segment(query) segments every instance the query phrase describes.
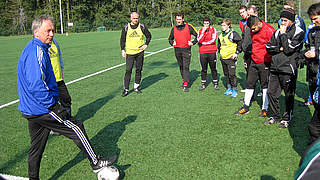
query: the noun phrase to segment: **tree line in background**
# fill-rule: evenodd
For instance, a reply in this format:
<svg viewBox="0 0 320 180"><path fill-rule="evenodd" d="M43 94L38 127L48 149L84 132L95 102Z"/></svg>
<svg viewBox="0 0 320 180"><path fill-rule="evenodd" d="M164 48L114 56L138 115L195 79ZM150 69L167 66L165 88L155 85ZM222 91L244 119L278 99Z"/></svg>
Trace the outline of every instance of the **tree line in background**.
<svg viewBox="0 0 320 180"><path fill-rule="evenodd" d="M241 18L238 12L238 8L242 5L249 5L253 4L257 6L259 11L259 16L264 20L265 10L265 5L263 0L61 0L63 22L64 32L81 32L96 31L98 27L105 26L107 30L120 30L124 25L130 21L130 11L137 11L140 15L140 21L147 25L149 28L170 27L175 24L175 12L183 12L185 15L185 20L196 26L201 25L203 17L207 16L211 18L214 24L219 24L223 18L229 18L233 24L237 24ZM14 35L31 34L31 23L34 18L42 14L46 14L52 16L55 21L56 32L60 33L60 21L59 0L2 0L0 3L0 36ZM284 0L268 0L267 3L268 22L276 22L282 9ZM72 22L73 26L67 26L68 22ZM302 5L308 4L307 0Z"/></svg>

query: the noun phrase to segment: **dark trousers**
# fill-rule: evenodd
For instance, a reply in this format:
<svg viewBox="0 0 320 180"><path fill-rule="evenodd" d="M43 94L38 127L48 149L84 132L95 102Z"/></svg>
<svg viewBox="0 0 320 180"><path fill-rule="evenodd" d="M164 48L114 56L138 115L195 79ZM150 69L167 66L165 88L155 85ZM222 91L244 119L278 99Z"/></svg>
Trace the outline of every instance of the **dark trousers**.
<svg viewBox="0 0 320 180"><path fill-rule="evenodd" d="M320 138L320 105L315 102L312 97L312 98L313 104L315 109L313 115L313 116L308 126L309 133L311 138L312 143L313 142L319 138ZM308 79L309 84L309 88L311 95L311 97L315 93L317 86L317 82L316 84L317 78L316 73L312 74Z"/></svg>
<svg viewBox="0 0 320 180"><path fill-rule="evenodd" d="M249 68L248 75L246 83L246 89L255 89L258 80L260 81L261 89L265 89L268 87L268 83L269 71L270 63L256 63L252 61L251 62Z"/></svg>
<svg viewBox="0 0 320 180"><path fill-rule="evenodd" d="M132 55L128 55L127 53L126 62L126 71L124 79L124 89L128 90L131 78L132 71L133 67L134 61L136 61L136 65L135 82L136 84L140 84L142 76L143 63L144 59L144 51L141 52L137 54Z"/></svg>
<svg viewBox="0 0 320 180"><path fill-rule="evenodd" d="M313 142L319 138L320 138L320 105L314 102L313 101L314 108L315 108L313 116L308 126L309 133L311 138L312 143Z"/></svg>
<svg viewBox="0 0 320 180"><path fill-rule="evenodd" d="M244 65L246 72L246 80L248 77L248 73L250 65L252 60L251 59L251 54L245 53L243 57L244 61Z"/></svg>
<svg viewBox="0 0 320 180"><path fill-rule="evenodd" d="M174 49L175 54L180 70L181 77L184 79L184 82L188 82L190 81L189 74L190 74L189 69L191 57L191 47L184 48L180 48L176 47Z"/></svg>
<svg viewBox="0 0 320 180"><path fill-rule="evenodd" d="M225 78L226 78L226 85L231 84L232 87L237 87L237 83L236 68L236 60L229 58L231 59L221 59L221 62Z"/></svg>
<svg viewBox="0 0 320 180"><path fill-rule="evenodd" d="M68 115L65 109L61 106L57 112L51 111L50 113L38 116L30 116L22 115L28 119L29 135L30 133L31 143L30 148L28 154L28 173L31 180L39 180L39 172L41 159L46 145L50 130L57 132L73 140L76 145L82 150L91 163L96 164L97 162L97 158L95 153L91 145L88 137L83 126L82 122L72 117L67 119ZM55 106L60 106L59 104Z"/></svg>
<svg viewBox="0 0 320 180"><path fill-rule="evenodd" d="M294 99L296 86L296 82L297 76L288 74L278 73L271 72L270 74L268 88L268 92L267 92L269 103L269 108L271 111L275 120L278 121L284 120L285 121L290 121L292 117L293 110L294 104ZM281 119L280 110L280 105L279 98L281 95L281 91L284 90L285 96L285 103L286 109Z"/></svg>
<svg viewBox="0 0 320 180"><path fill-rule="evenodd" d="M212 81L213 79L214 84L218 84L218 78L216 64L217 66L217 57L216 53L210 53L208 54L200 54L200 62L202 70L201 71L201 78L202 82L205 82L207 78L207 74L208 64L209 64L211 71L212 77Z"/></svg>
<svg viewBox="0 0 320 180"><path fill-rule="evenodd" d="M66 86L64 81L63 80L58 82L57 81L59 93L59 101L61 105L65 108L70 115L71 115L71 97L68 91L67 86Z"/></svg>

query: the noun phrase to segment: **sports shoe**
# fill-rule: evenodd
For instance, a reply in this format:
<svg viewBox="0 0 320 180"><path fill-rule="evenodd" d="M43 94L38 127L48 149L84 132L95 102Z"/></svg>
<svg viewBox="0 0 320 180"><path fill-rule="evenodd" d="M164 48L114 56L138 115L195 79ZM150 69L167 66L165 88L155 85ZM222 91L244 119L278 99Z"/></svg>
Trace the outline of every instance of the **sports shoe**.
<svg viewBox="0 0 320 180"><path fill-rule="evenodd" d="M267 117L267 110L263 109L258 116L259 117Z"/></svg>
<svg viewBox="0 0 320 180"><path fill-rule="evenodd" d="M135 88L134 91L135 92L139 94L143 92L138 88Z"/></svg>
<svg viewBox="0 0 320 180"><path fill-rule="evenodd" d="M225 95L231 95L232 93L232 89L230 88L228 88L224 94Z"/></svg>
<svg viewBox="0 0 320 180"><path fill-rule="evenodd" d="M129 93L129 91L125 89L124 89L122 93L122 97L124 97L128 95Z"/></svg>
<svg viewBox="0 0 320 180"><path fill-rule="evenodd" d="M202 84L200 88L198 89L201 91L205 89L206 88L205 84Z"/></svg>
<svg viewBox="0 0 320 180"><path fill-rule="evenodd" d="M279 127L278 125L278 129L284 129L289 127L289 121L283 121L285 120L281 121Z"/></svg>
<svg viewBox="0 0 320 180"><path fill-rule="evenodd" d="M116 161L117 157L118 156L114 156L106 158L103 158L99 156L97 157L98 161L96 165L91 164L91 166L93 170L94 173L97 173L103 169L103 168L111 165Z"/></svg>
<svg viewBox="0 0 320 180"><path fill-rule="evenodd" d="M233 114L238 115L248 114L250 111L249 112L249 107L248 107L245 105Z"/></svg>
<svg viewBox="0 0 320 180"><path fill-rule="evenodd" d="M183 83L180 87L179 85L179 88L183 89L184 87Z"/></svg>
<svg viewBox="0 0 320 180"><path fill-rule="evenodd" d="M270 117L269 120L266 121L262 124L267 125L276 124L280 122L276 121L273 117Z"/></svg>
<svg viewBox="0 0 320 180"><path fill-rule="evenodd" d="M237 97L238 93L238 90L234 89L232 91L231 97L233 98Z"/></svg>
<svg viewBox="0 0 320 180"><path fill-rule="evenodd" d="M259 97L263 95L262 92L260 92L256 95Z"/></svg>
<svg viewBox="0 0 320 180"><path fill-rule="evenodd" d="M219 84L214 84L214 89L216 90L220 90L219 86L217 85Z"/></svg>
<svg viewBox="0 0 320 180"><path fill-rule="evenodd" d="M189 92L189 88L187 86L183 86L184 93L185 92Z"/></svg>

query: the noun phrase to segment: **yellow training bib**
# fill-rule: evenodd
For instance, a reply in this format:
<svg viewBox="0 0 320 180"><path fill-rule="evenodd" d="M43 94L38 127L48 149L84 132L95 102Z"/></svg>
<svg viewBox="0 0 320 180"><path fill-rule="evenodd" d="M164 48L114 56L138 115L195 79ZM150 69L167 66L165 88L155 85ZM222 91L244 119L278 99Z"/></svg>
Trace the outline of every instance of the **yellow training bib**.
<svg viewBox="0 0 320 180"><path fill-rule="evenodd" d="M144 51L139 49L139 48L144 45L143 34L139 23L138 26L136 29L132 29L129 23L128 25L128 29L126 37L126 54L133 55L141 52Z"/></svg>
<svg viewBox="0 0 320 180"><path fill-rule="evenodd" d="M49 54L52 66L57 83L58 82L63 80L62 75L61 66L60 62L58 49L56 45L55 45L53 41L52 42L51 47L47 50L49 50Z"/></svg>
<svg viewBox="0 0 320 180"><path fill-rule="evenodd" d="M237 44L232 42L229 40L229 36L230 36L232 32L231 30L228 34L223 37L223 36L221 33L219 37L220 45L220 55L222 59L228 59L232 57L236 52L237 46Z"/></svg>

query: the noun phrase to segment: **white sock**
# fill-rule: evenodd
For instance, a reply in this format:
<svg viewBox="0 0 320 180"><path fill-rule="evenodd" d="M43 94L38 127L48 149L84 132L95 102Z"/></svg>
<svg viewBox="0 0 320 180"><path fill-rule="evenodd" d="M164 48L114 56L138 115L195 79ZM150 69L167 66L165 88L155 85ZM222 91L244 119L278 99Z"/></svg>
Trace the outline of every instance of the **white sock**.
<svg viewBox="0 0 320 180"><path fill-rule="evenodd" d="M250 104L251 99L254 93L254 89L246 89L244 100L244 104L247 106L251 105Z"/></svg>
<svg viewBox="0 0 320 180"><path fill-rule="evenodd" d="M134 89L136 89L141 85L139 84L134 83Z"/></svg>
<svg viewBox="0 0 320 180"><path fill-rule="evenodd" d="M263 91L262 101L263 99L262 107L262 111L263 109L267 110L268 108L268 102L269 104L267 94L267 89L263 89L262 91Z"/></svg>
<svg viewBox="0 0 320 180"><path fill-rule="evenodd" d="M231 89L231 84L227 84L227 89Z"/></svg>

